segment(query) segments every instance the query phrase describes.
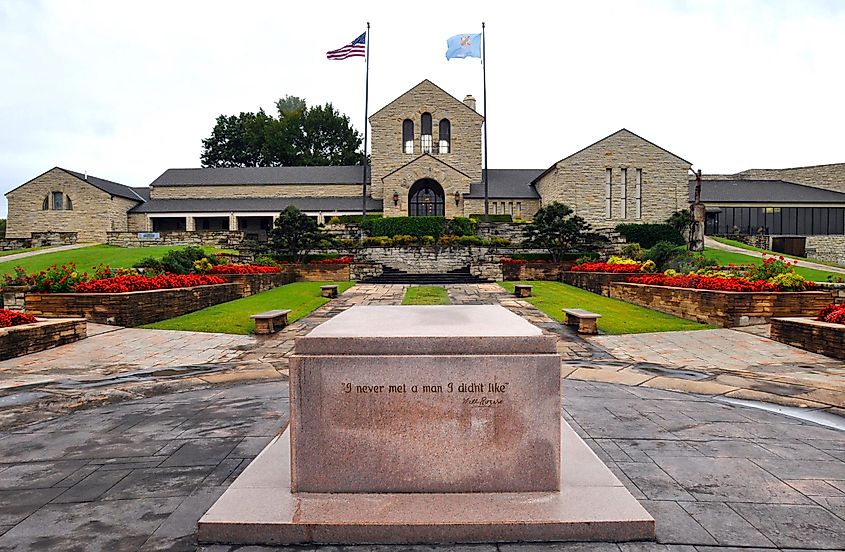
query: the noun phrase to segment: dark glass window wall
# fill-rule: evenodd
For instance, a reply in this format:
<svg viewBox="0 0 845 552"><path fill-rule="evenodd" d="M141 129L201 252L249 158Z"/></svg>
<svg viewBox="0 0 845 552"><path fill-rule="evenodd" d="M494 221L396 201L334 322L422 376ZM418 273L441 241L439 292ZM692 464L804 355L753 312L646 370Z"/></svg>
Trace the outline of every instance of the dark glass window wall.
<svg viewBox="0 0 845 552"><path fill-rule="evenodd" d="M845 208L775 207L720 207L718 212L707 212L706 234L718 234L817 235L845 234Z"/></svg>

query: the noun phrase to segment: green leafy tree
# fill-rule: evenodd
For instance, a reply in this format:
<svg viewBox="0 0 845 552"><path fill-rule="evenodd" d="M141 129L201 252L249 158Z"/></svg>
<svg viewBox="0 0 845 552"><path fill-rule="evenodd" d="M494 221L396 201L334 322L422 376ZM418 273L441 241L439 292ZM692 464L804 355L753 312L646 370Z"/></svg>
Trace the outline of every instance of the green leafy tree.
<svg viewBox="0 0 845 552"><path fill-rule="evenodd" d="M692 214L689 210L680 210L673 213L665 222L670 225L683 235L687 236L691 229L694 221Z"/></svg>
<svg viewBox="0 0 845 552"><path fill-rule="evenodd" d="M271 233L271 241L276 252L291 257L297 261L301 261L306 251L319 245L325 238L315 219L304 214L297 208L291 205L285 208L275 222L274 228Z"/></svg>
<svg viewBox="0 0 845 552"><path fill-rule="evenodd" d="M0 219L0 239L5 238L7 221L6 219Z"/></svg>
<svg viewBox="0 0 845 552"><path fill-rule="evenodd" d="M359 164L363 162L363 154L359 151L362 142L360 134L352 127L349 118L335 110L330 103L309 108L304 99L293 96L287 96L276 102L277 116L269 115L260 109L257 113L245 112L233 116L219 115L209 137L202 140L201 162L204 167L289 166L314 166Z"/></svg>
<svg viewBox="0 0 845 552"><path fill-rule="evenodd" d="M573 214L573 210L567 205L557 202L553 202L537 211L531 223L527 225L525 234L528 242L535 246L547 249L555 262L561 261L565 252L572 250L574 245L583 238L583 234L590 230L590 225L581 217Z"/></svg>

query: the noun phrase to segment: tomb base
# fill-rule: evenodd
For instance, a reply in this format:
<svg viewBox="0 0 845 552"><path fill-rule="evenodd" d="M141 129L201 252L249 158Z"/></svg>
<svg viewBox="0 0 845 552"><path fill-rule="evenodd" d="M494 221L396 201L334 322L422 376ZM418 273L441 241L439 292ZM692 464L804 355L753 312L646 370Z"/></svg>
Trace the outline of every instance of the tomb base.
<svg viewBox="0 0 845 552"><path fill-rule="evenodd" d="M615 541L653 540L655 536L654 520L566 422L561 419L561 491L482 493L291 493L290 428L266 447L199 521L198 538L201 543L277 545L314 543L327 544L414 544L555 541Z"/></svg>

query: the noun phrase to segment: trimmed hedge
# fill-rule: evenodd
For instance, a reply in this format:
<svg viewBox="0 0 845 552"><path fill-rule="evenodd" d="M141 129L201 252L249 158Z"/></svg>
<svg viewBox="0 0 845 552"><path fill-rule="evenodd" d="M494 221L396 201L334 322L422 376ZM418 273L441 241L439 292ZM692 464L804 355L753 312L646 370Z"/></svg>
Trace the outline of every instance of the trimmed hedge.
<svg viewBox="0 0 845 552"><path fill-rule="evenodd" d="M329 218L338 218L342 224L361 224L362 215L339 215ZM381 219L383 215L372 215L368 214L366 217L366 221Z"/></svg>
<svg viewBox="0 0 845 552"><path fill-rule="evenodd" d="M553 256L549 253L515 253L509 256L515 260L536 261L551 261ZM599 257L598 253L588 252L573 252L569 253L565 253L561 255L561 261L573 261L580 258L586 257L595 258Z"/></svg>
<svg viewBox="0 0 845 552"><path fill-rule="evenodd" d="M628 243L639 243L641 247L647 249L652 247L659 242L667 242L677 245L684 245L685 241L680 232L672 226L668 224L620 224L616 226L616 231L620 233L625 238Z"/></svg>
<svg viewBox="0 0 845 552"><path fill-rule="evenodd" d="M446 226L446 219L442 217L389 217L377 219L368 220L363 224L363 228L369 236L381 236L392 237L398 235L409 235L417 237L428 236L438 237L444 233Z"/></svg>
<svg viewBox="0 0 845 552"><path fill-rule="evenodd" d="M508 214L489 214L488 218L489 222L508 223L513 221L512 215ZM484 221L484 213L480 214L470 214L469 217L471 219L482 222Z"/></svg>

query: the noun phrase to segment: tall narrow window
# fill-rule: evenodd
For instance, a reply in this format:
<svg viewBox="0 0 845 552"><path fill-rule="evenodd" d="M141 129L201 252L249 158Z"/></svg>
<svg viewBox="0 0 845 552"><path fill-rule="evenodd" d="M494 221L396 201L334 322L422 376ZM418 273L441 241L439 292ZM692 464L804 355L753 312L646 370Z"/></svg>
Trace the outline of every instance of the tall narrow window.
<svg viewBox="0 0 845 552"><path fill-rule="evenodd" d="M608 219L612 218L612 169L608 168L606 171L605 200L605 208L606 212L605 215Z"/></svg>
<svg viewBox="0 0 845 552"><path fill-rule="evenodd" d="M403 139L402 137L403 153L408 154L414 154L414 125L413 121L409 119L405 119L403 122L402 131Z"/></svg>
<svg viewBox="0 0 845 552"><path fill-rule="evenodd" d="M521 202L516 202L516 214L517 218L522 218L522 209Z"/></svg>
<svg viewBox="0 0 845 552"><path fill-rule="evenodd" d="M622 173L620 205L621 209L621 218L626 219L627 217L627 168L622 168L621 173Z"/></svg>
<svg viewBox="0 0 845 552"><path fill-rule="evenodd" d="M636 218L641 220L642 216L642 169L636 169L635 197L636 201Z"/></svg>
<svg viewBox="0 0 845 552"><path fill-rule="evenodd" d="M512 216L514 215L514 204L513 202L509 202L508 205L509 214Z"/></svg>
<svg viewBox="0 0 845 552"><path fill-rule="evenodd" d="M68 210L73 210L73 204L71 199L70 196L66 196L66 203L65 208Z"/></svg>
<svg viewBox="0 0 845 552"><path fill-rule="evenodd" d="M49 195L45 197L42 203L42 210L48 210L49 208Z"/></svg>
<svg viewBox="0 0 845 552"><path fill-rule="evenodd" d="M64 208L63 203L63 196L62 192L53 192L52 194L53 206L53 210L61 210Z"/></svg>
<svg viewBox="0 0 845 552"><path fill-rule="evenodd" d="M439 123L439 154L446 154L450 153L451 133L451 127L449 119L441 119Z"/></svg>
<svg viewBox="0 0 845 552"><path fill-rule="evenodd" d="M432 153L432 117L430 113L427 112L422 114L421 119L421 153Z"/></svg>

